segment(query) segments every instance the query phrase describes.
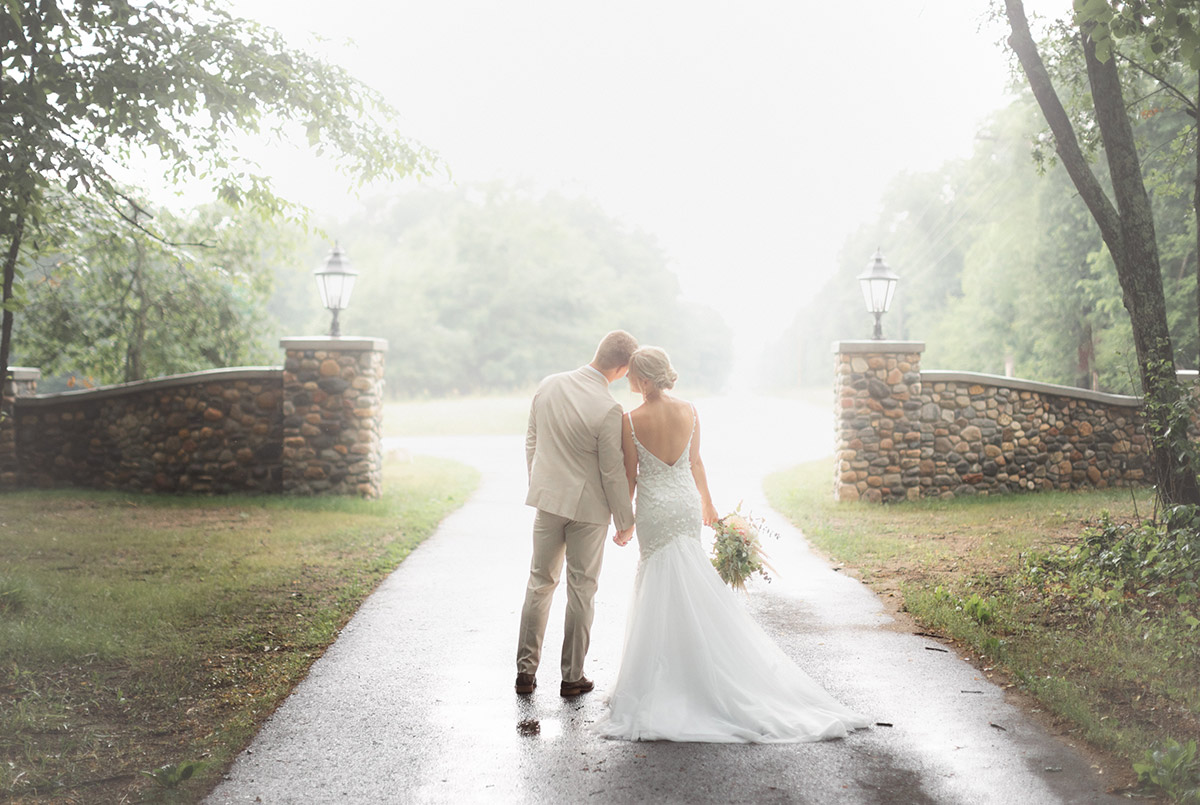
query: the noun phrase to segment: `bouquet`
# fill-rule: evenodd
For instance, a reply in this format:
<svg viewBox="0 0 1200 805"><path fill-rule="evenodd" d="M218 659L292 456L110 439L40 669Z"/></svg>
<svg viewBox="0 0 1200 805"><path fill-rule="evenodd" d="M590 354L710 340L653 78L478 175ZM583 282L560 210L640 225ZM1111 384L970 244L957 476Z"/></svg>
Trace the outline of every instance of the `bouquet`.
<svg viewBox="0 0 1200 805"><path fill-rule="evenodd" d="M778 538L778 534L766 528L763 519L748 514L742 515L740 502L735 511L716 521L712 526L717 535L712 550L712 562L723 581L735 589L744 590L745 583L750 576L756 573L770 583L770 577L766 571L776 572L766 561L766 556L761 545L761 536L765 534Z"/></svg>

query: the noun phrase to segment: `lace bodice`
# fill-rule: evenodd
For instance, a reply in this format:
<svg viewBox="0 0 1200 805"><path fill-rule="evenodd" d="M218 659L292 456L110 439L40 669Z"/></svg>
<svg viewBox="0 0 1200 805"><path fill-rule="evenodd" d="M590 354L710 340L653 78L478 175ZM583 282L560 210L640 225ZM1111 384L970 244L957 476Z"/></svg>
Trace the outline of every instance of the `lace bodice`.
<svg viewBox="0 0 1200 805"><path fill-rule="evenodd" d="M634 431L633 438L638 454L638 472L636 492L636 528L640 557L643 562L653 553L676 538L689 538L700 542L702 530L700 497L692 474L690 460L691 437L678 459L672 464L665 463L642 445Z"/></svg>

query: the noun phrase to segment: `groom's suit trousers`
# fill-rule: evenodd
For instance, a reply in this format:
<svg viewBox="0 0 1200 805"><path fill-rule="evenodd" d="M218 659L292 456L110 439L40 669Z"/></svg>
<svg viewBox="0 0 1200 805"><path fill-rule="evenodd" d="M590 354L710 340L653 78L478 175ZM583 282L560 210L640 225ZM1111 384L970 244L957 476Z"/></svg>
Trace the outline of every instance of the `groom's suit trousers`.
<svg viewBox="0 0 1200 805"><path fill-rule="evenodd" d="M526 503L536 509L531 567L519 632L517 659L518 673L536 673L539 664L545 627L565 558L568 594L561 665L563 682L577 682L582 676L594 613L593 600L600 571L608 523L613 520L619 529L633 526L634 519L621 445L621 408L609 392L608 378L590 365L551 376L541 382L532 402L525 447L530 482Z"/></svg>
<svg viewBox="0 0 1200 805"><path fill-rule="evenodd" d="M579 522L538 509L535 516L531 567L522 614L518 645L517 668L519 673L536 673L540 660L543 638L553 597L565 560L567 576L567 599L561 662L562 681L573 682L584 676L583 668L590 641L590 630L594 615L594 597L601 568L608 525Z"/></svg>

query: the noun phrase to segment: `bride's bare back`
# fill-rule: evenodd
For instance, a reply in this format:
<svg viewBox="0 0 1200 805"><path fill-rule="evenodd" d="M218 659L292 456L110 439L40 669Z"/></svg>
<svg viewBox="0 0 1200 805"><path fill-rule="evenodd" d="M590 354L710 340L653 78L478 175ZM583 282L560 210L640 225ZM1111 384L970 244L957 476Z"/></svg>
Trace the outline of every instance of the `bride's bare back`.
<svg viewBox="0 0 1200 805"><path fill-rule="evenodd" d="M664 396L649 399L630 413L633 423L633 428L642 446L666 464L671 465L677 462L691 441L696 423L693 406L685 401Z"/></svg>
<svg viewBox="0 0 1200 805"><path fill-rule="evenodd" d="M665 464L675 466L687 449L692 474L701 499L701 512L703 524L710 525L718 517L709 492L704 465L700 455L700 421L693 404L656 392L646 394L635 379L630 387L644 395L644 403L625 417L623 423L623 447L626 471L631 495L635 492L638 467L638 459L633 437L634 432L641 446Z"/></svg>

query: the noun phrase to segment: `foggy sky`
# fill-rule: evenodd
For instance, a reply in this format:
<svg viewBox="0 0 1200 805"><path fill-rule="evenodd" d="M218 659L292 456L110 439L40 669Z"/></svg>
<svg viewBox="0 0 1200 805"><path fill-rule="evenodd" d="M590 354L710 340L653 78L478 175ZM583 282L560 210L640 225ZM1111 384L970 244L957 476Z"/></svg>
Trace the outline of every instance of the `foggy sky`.
<svg viewBox="0 0 1200 805"><path fill-rule="evenodd" d="M237 11L280 29L294 44L323 53L381 91L404 114L406 132L443 154L459 184L499 178L590 196L631 226L655 233L681 279L686 296L720 307L735 330L743 364L790 322L800 301L830 273L846 235L875 213L884 186L902 172L920 172L970 153L985 115L1006 103L1009 58L997 44L1004 30L985 23L988 0L865 0L851 4L789 0L766 2L665 2L616 0L598 5L547 0L397 2L393 0L352 0L335 6L310 0L238 0ZM279 173L281 191L325 214L346 206L345 181L295 150L259 153L263 164ZM1026 7L1069 10L1070 2L1043 1Z"/></svg>

